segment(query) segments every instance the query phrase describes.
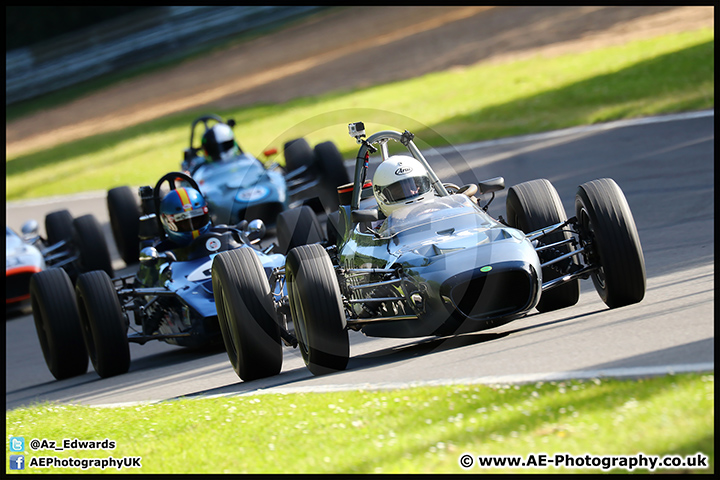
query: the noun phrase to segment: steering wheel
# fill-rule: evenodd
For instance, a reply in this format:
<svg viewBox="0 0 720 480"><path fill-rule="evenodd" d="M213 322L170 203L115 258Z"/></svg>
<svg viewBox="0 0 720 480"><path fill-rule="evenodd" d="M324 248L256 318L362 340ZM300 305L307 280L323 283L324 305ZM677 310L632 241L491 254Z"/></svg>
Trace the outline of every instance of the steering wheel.
<svg viewBox="0 0 720 480"><path fill-rule="evenodd" d="M159 230L160 232L164 231L160 217L160 202L161 204L160 193L161 187L166 181L172 190L177 190L176 181L180 180L189 183L191 187L199 191L201 191L196 181L184 172L169 172L159 179L153 190L153 199Z"/></svg>
<svg viewBox="0 0 720 480"><path fill-rule="evenodd" d="M455 193L458 194L463 194L469 197L471 197L475 195L478 191L478 185L476 184L466 184L459 188Z"/></svg>
<svg viewBox="0 0 720 480"><path fill-rule="evenodd" d="M457 193L460 187L459 188L456 184L450 183L443 183L443 185L448 193L449 194L453 194Z"/></svg>
<svg viewBox="0 0 720 480"><path fill-rule="evenodd" d="M463 194L469 197L471 197L477 193L478 189L478 184L467 184L460 187L455 184L451 183L444 183L443 186L445 187L449 194Z"/></svg>

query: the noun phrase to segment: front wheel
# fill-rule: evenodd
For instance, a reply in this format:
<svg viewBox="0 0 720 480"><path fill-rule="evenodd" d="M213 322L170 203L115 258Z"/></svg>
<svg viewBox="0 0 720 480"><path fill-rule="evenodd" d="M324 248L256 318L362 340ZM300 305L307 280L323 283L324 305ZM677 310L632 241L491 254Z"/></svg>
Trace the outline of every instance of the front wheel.
<svg viewBox="0 0 720 480"><path fill-rule="evenodd" d="M615 181L608 178L604 178L581 184L576 195L575 206L582 242L589 251L586 256L589 263L599 267L591 276L596 289L601 298L608 307L615 308L640 302L644 297L646 286L646 275L644 258L635 222L624 194Z"/></svg>
<svg viewBox="0 0 720 480"><path fill-rule="evenodd" d="M36 273L31 277L30 286L30 292L33 316L39 342L47 365L53 376L58 380L81 375L87 372L88 357L83 340L82 330L80 324L78 309L72 283L68 275L63 269L54 268Z"/></svg>
<svg viewBox="0 0 720 480"><path fill-rule="evenodd" d="M309 370L315 375L322 375L346 369L349 358L349 340L346 325L346 320L337 278L331 261L325 249L317 244L299 246L288 253L286 264L286 275L291 313L302 357Z"/></svg>
<svg viewBox="0 0 720 480"><path fill-rule="evenodd" d="M45 225L47 240L49 245L53 245L61 241L71 242L73 235L73 218L71 214L68 210L61 210L48 213L45 219Z"/></svg>
<svg viewBox="0 0 720 480"><path fill-rule="evenodd" d="M282 348L279 325L276 321L276 317L267 276L255 251L249 248L240 248L217 254L212 265L212 281L214 298L217 307L218 319L223 339L229 359L236 373L242 380L246 381L273 376L280 373L282 365Z"/></svg>
<svg viewBox="0 0 720 480"><path fill-rule="evenodd" d="M547 179L536 179L513 186L509 189L506 202L507 220L510 226L520 229L526 234L567 220L566 214L556 189ZM539 312L547 312L575 305L579 298L580 289L578 280L573 280L553 289L543 292L536 307ZM539 240L546 245L569 239L572 234L566 230L561 230L545 236ZM542 264L556 256L569 253L573 248L566 244L548 252L544 252L539 255ZM543 283L561 276L564 272L556 270L556 266L552 265L542 269ZM577 263L574 256L571 260L566 260L566 264Z"/></svg>
<svg viewBox="0 0 720 480"><path fill-rule="evenodd" d="M99 376L105 378L125 373L129 370L130 362L130 354L127 336L127 324L120 305L115 289L109 276L104 271L92 271L78 276L76 287L76 291L84 341L92 363Z"/></svg>
<svg viewBox="0 0 720 480"><path fill-rule="evenodd" d="M316 161L312 150L307 141L303 138L299 138L286 142L284 146L285 166L287 173L303 167L312 167Z"/></svg>

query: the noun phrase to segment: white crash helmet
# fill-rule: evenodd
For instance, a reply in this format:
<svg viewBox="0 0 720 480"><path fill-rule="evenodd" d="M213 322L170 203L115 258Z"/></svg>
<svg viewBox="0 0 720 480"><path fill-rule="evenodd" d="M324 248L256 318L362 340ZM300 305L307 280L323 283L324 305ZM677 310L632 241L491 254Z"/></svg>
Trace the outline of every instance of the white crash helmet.
<svg viewBox="0 0 720 480"><path fill-rule="evenodd" d="M207 159L214 161L222 161L230 159L239 153L235 141L233 131L229 125L222 123L218 123L206 131L202 138L201 143Z"/></svg>
<svg viewBox="0 0 720 480"><path fill-rule="evenodd" d="M430 178L427 171L419 161L409 155L393 155L379 165L374 173L373 182L373 192L380 209L387 216L396 210L406 205L418 203L432 198L434 194Z"/></svg>

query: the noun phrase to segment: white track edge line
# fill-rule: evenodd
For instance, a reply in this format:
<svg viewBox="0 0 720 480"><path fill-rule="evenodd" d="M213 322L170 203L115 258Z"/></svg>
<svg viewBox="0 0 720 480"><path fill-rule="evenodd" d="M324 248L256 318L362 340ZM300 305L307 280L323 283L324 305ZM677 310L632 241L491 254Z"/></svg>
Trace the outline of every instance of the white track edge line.
<svg viewBox="0 0 720 480"><path fill-rule="evenodd" d="M345 384L320 386L274 387L239 393L234 392L211 395L202 395L177 398L190 398L205 399L235 396L250 396L270 394L321 393L349 391L374 391L393 390L432 386L473 385L498 385L577 380L585 380L605 378L635 378L676 374L683 373L699 373L714 372L714 362L705 362L703 363L671 365L663 366L614 368L591 370L584 370L527 374L490 376L440 380L404 382ZM109 408L139 406L174 400L166 399L164 400L154 400L91 405L87 406L99 408Z"/></svg>

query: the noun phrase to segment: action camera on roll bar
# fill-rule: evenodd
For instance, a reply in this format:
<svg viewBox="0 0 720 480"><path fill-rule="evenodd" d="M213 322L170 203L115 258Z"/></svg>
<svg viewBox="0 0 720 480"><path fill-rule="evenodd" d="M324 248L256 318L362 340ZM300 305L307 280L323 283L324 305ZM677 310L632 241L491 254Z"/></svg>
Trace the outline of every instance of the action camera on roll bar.
<svg viewBox="0 0 720 480"><path fill-rule="evenodd" d="M365 136L365 127L363 122L357 122L348 124L348 128L350 136L354 137L358 143L361 143L360 138Z"/></svg>

